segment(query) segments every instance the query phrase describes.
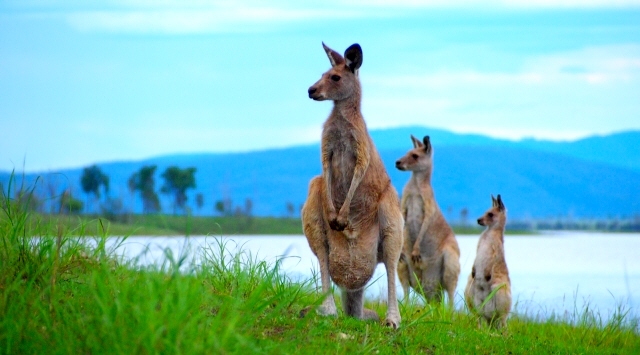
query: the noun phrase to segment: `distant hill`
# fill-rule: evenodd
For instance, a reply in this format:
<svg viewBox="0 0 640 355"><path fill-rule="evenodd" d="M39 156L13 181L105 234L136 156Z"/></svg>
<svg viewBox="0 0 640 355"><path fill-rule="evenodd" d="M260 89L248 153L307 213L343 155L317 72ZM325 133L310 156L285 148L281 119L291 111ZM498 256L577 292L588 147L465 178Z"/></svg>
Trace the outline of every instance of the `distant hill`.
<svg viewBox="0 0 640 355"><path fill-rule="evenodd" d="M420 139L425 135L429 135L434 143L442 147L447 146L507 146L511 143L510 141L491 138L486 136L474 134L459 134L444 130L426 127L414 126L406 127L372 130L369 132L379 151L388 150L404 149L411 146L410 134Z"/></svg>
<svg viewBox="0 0 640 355"><path fill-rule="evenodd" d="M598 162L602 163L640 171L640 131L627 131L604 136L594 136L571 142L558 142L531 140L524 140L518 143L524 148L562 154L582 159L588 161Z"/></svg>
<svg viewBox="0 0 640 355"><path fill-rule="evenodd" d="M448 131L426 127L414 126L370 131L371 135L379 150L404 149L410 142L409 136L412 134L419 138L429 135L434 143L441 147L448 146L478 146L529 149L537 151L562 154L568 156L591 162L597 162L640 171L640 131L629 131L600 136L593 136L573 141L557 141L526 139L515 141L502 139L498 139L476 134L459 134Z"/></svg>
<svg viewBox="0 0 640 355"><path fill-rule="evenodd" d="M437 199L448 220L458 221L461 209L469 209L469 221L475 220L490 204L490 194L502 194L511 218L535 218L564 216L585 217L624 217L640 214L640 157L631 147L640 144L640 132L629 132L600 137L592 137L574 142L556 142L527 140L515 142L495 139L479 135L464 135L421 127L409 127L371 132L396 188L400 193L410 174L394 169L394 163L411 145L409 134L419 136L430 135L434 146L435 162L433 183ZM252 199L254 215L282 216L287 214L286 203L293 203L297 212L305 199L310 178L320 173L320 159L319 144L306 146L242 153L216 154L178 154L139 161L102 163L97 165L111 178L111 195L122 199L125 209L141 210L140 198L131 196L126 187L127 179L143 165L157 164L156 185L158 191L162 183L160 174L167 166L196 167L197 189L189 194L189 204L197 214L212 214L215 201L226 197L231 198L235 205L243 206L247 198ZM37 191L38 196L46 197L52 189L58 192L70 185L76 197L86 200L79 187L81 169L61 170L53 174L26 174L27 183L32 184L37 176L41 176ZM206 206L200 212L194 207L195 193L203 193ZM165 213L170 211L170 200L164 196L162 202ZM0 180L6 188L9 174L0 172Z"/></svg>

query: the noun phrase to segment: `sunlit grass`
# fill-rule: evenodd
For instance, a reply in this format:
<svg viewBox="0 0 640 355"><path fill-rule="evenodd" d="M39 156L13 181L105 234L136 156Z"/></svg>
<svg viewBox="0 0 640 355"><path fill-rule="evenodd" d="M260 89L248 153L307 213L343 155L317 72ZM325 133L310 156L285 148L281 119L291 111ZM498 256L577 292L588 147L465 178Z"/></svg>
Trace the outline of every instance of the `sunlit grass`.
<svg viewBox="0 0 640 355"><path fill-rule="evenodd" d="M196 251L198 260L166 251L164 261L156 265L145 266L117 257L118 245L106 248L109 226L102 223L89 227L80 221L75 225L42 220L15 205L4 195L0 223L0 352L8 354L29 354L62 353L66 354L231 353L447 353L595 353L600 352L633 353L640 349L637 322L623 308L605 320L590 308L576 309L572 317L554 316L537 319L515 315L511 317L505 334L477 325L477 319L464 310L452 310L443 305L424 304L418 295L401 304L402 324L399 330L387 329L380 324L347 318L340 312L338 317L321 317L312 312L300 319L300 311L310 305L319 305L323 296L317 290L317 275L306 281L292 280L280 271L280 261L270 263L257 259L246 251L230 252L223 239L211 238L206 246ZM387 307L383 301L369 301L368 305L383 318ZM91 242L74 236L79 234L91 238Z"/></svg>

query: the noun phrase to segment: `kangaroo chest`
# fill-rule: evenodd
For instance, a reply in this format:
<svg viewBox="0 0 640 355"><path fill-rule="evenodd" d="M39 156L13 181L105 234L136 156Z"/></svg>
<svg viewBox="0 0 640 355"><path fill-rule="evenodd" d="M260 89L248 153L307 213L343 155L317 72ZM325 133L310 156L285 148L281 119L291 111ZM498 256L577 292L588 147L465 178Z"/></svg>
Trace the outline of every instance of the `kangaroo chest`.
<svg viewBox="0 0 640 355"><path fill-rule="evenodd" d="M332 189L335 195L334 198L341 200L345 197L351 183L356 163L356 143L350 128L343 125L338 125L330 127L325 134L325 140L322 153L330 158L329 162L331 169Z"/></svg>
<svg viewBox="0 0 640 355"><path fill-rule="evenodd" d="M474 264L475 270L475 278L477 286L481 288L487 288L488 284L490 284L491 278L491 270L493 266L494 255L495 251L491 239L481 237L478 245L476 257Z"/></svg>
<svg viewBox="0 0 640 355"><path fill-rule="evenodd" d="M419 193L405 192L407 194L405 200L406 217L405 224L405 228L407 229L412 241L415 241L420 230L424 219L424 205L422 197Z"/></svg>

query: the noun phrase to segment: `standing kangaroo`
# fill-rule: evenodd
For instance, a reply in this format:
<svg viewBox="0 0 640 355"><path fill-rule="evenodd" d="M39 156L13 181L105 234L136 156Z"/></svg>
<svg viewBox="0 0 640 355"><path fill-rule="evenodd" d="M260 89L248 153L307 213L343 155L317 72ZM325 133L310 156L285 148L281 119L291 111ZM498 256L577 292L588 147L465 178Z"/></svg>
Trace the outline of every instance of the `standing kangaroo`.
<svg viewBox="0 0 640 355"><path fill-rule="evenodd" d="M499 194L495 199L492 194L492 206L483 216L478 219L478 224L487 227L480 237L478 243L476 257L465 290L465 298L468 308L474 313L479 314L478 325L480 326L482 317L486 320L490 326L501 327L506 327L506 322L511 306L511 289L509 275L505 259L504 246L504 232L506 221L506 209ZM495 291L492 298L487 301L491 292Z"/></svg>
<svg viewBox="0 0 640 355"><path fill-rule="evenodd" d="M363 58L361 47L355 43L345 51L344 57L322 43L332 66L308 91L309 97L317 101L333 100L333 108L323 127L321 147L322 175L314 177L310 183L308 197L302 210L303 229L311 249L318 258L323 292L327 296L317 311L324 315L337 315L336 306L331 293L331 280L341 288L343 308L347 315L361 319L380 319L375 311L364 308L364 287L371 278L378 263L383 262L387 271L388 303L386 325L397 328L401 320L396 296L395 277L397 264L402 248L402 233L403 219L399 208L398 197L376 149L368 133L361 111L361 90L358 74Z"/></svg>
<svg viewBox="0 0 640 355"><path fill-rule="evenodd" d="M452 230L446 221L435 199L431 181L433 165L433 150L428 136L423 137L423 143L411 135L414 147L403 157L396 162L397 169L412 172L411 177L405 186L402 195L401 209L405 220L403 256L400 260L398 267L398 275L403 287L405 300L408 296L409 286L418 292L421 287L427 300L441 301L443 295L442 291L447 290L449 305L453 308L454 296L460 270L459 258L460 254L459 247ZM408 260L407 255L412 257Z"/></svg>

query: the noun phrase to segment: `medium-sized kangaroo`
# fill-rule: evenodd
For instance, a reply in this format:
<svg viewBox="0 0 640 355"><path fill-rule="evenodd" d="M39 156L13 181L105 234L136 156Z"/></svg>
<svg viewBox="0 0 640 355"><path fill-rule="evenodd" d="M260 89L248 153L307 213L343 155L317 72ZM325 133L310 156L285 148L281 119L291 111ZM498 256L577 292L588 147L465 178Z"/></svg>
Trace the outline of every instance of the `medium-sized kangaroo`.
<svg viewBox="0 0 640 355"><path fill-rule="evenodd" d="M485 319L492 328L506 327L507 317L510 311L512 298L509 274L505 259L504 244L504 232L506 221L506 209L498 193L497 199L492 196L492 206L483 216L478 219L478 224L487 227L480 237L477 248L476 258L465 289L465 298L468 308L474 313ZM487 301L488 295L495 290L497 290L493 297ZM481 319L478 319L478 326L481 326Z"/></svg>
<svg viewBox="0 0 640 355"><path fill-rule="evenodd" d="M322 175L311 179L307 201L302 210L303 229L311 249L318 258L323 292L327 296L317 311L324 315L337 315L334 298L330 293L332 280L341 288L343 308L347 315L362 319L379 319L377 312L363 308L365 286L371 278L378 263L383 262L387 270L388 306L385 324L397 329L401 320L396 296L395 277L397 264L402 248L402 232L403 220L399 206L397 193L392 185L379 155L368 133L361 111L361 90L358 73L363 57L359 44L350 45L343 56L322 44L332 66L308 91L309 97L315 100L333 100L333 110L324 124L321 143Z"/></svg>
<svg viewBox="0 0 640 355"><path fill-rule="evenodd" d="M447 291L449 304L453 308L454 300L454 295L460 271L459 258L460 254L459 247L452 230L446 221L435 199L431 181L433 165L433 151L430 141L429 136L425 136L422 143L412 135L411 138L414 148L396 162L396 166L399 170L412 172L411 176L404 188L402 195L401 208L405 221L403 255L399 262L398 269L398 275L403 287L405 300L408 298L409 286L420 293L420 287L428 301L434 300L441 302L443 295L443 289ZM407 256L412 257L409 261Z"/></svg>

